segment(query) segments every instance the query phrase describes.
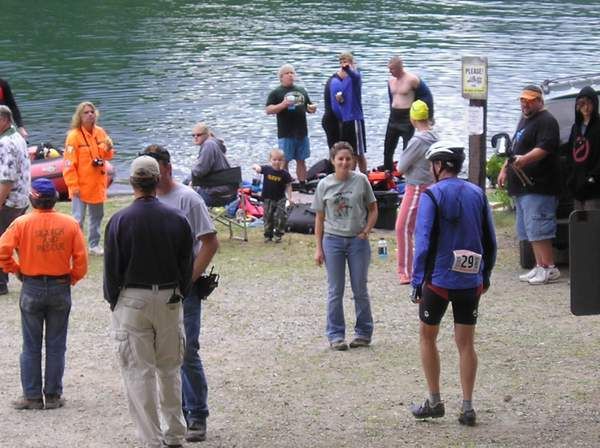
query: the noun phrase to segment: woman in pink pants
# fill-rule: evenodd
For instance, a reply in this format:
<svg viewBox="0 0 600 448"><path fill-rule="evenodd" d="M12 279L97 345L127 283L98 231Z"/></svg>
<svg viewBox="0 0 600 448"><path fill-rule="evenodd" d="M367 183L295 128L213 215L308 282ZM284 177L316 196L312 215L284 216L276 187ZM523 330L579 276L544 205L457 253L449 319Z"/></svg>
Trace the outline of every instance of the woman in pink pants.
<svg viewBox="0 0 600 448"><path fill-rule="evenodd" d="M413 240L420 195L433 181L428 162L425 158L426 150L439 139L432 130L429 118L429 108L425 102L418 100L412 103L410 110L410 120L415 129L415 133L402 153L397 163L397 170L404 175L406 183L405 193L401 203L395 227L397 240L397 270L401 284L409 284L412 276Z"/></svg>

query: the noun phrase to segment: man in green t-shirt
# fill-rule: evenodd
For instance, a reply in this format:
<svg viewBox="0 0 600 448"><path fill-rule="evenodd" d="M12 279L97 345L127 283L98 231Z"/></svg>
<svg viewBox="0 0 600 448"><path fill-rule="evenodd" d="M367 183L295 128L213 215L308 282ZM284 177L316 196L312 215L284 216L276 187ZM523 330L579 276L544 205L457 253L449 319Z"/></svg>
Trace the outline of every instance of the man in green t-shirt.
<svg viewBox="0 0 600 448"><path fill-rule="evenodd" d="M317 106L313 104L304 88L294 85L295 75L294 66L285 63L279 70L280 86L271 91L266 102L266 113L270 115L276 114L277 118L278 142L279 146L284 152L286 161L284 167L287 171L290 160L296 160L296 177L302 184L306 179L306 165L305 161L310 155L310 147L307 128L306 113L315 113Z"/></svg>

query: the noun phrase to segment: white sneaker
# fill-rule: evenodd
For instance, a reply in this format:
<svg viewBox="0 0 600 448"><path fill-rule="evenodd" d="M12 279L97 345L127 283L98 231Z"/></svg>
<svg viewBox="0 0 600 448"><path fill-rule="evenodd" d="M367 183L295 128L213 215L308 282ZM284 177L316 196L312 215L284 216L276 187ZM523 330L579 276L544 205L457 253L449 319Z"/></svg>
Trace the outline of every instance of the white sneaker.
<svg viewBox="0 0 600 448"><path fill-rule="evenodd" d="M530 279L534 278L537 273L538 269L542 268L541 267L536 265L533 269L526 273L519 276L519 280L523 282L529 282Z"/></svg>
<svg viewBox="0 0 600 448"><path fill-rule="evenodd" d="M560 276L560 271L555 267L550 267L546 268L540 267L538 271L535 276L528 281L529 285L537 285L546 284L553 281L557 280Z"/></svg>
<svg viewBox="0 0 600 448"><path fill-rule="evenodd" d="M548 270L548 280L550 281L554 281L560 278L561 275L559 269L555 266L554 266L547 268Z"/></svg>
<svg viewBox="0 0 600 448"><path fill-rule="evenodd" d="M89 248L89 253L92 255L99 256L103 256L104 254L103 248L97 245Z"/></svg>

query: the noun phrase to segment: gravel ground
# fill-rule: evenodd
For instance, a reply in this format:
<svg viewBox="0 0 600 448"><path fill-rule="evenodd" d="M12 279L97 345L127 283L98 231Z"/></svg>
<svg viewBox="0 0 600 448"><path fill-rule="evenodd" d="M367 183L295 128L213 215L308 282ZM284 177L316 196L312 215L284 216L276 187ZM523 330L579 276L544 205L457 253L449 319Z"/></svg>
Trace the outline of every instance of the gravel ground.
<svg viewBox="0 0 600 448"><path fill-rule="evenodd" d="M456 419L461 398L450 313L443 321L439 341L442 363L442 396L446 404L447 416L432 422L416 422L407 410L410 403L422 401L427 392L419 361L417 308L408 301L409 287L399 286L395 278L393 250L388 260L373 259L369 285L376 326L372 347L341 352L330 352L324 335L326 282L324 270L313 265L314 237L295 234L286 235L283 244L264 245L259 229L251 231L249 243L224 239L215 262L223 277L220 285L203 307L202 354L209 383L208 439L200 447L279 447L528 446L533 447L600 446L599 316L576 318L569 313L568 273L565 267L560 281L550 285L534 287L518 282L517 249L509 218L501 217L498 232L500 252L490 291L482 298L476 344L480 362L474 400L479 423L474 429L460 426ZM110 312L101 295L101 259L93 258L90 275L74 288L64 383L66 407L50 411L14 411L9 402L20 395L18 360L21 342L18 302L18 280L11 278L11 293L0 300L0 346L3 380L0 384L0 446L41 447L138 447L126 406L121 380L109 333ZM393 248L393 232L376 231L371 246L383 235ZM349 292L345 310L349 324L354 318Z"/></svg>

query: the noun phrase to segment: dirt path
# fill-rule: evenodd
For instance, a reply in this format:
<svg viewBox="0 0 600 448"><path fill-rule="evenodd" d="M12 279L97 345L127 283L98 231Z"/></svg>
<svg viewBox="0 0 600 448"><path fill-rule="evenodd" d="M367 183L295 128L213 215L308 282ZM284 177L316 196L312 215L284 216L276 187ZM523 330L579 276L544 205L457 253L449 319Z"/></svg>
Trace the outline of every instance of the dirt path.
<svg viewBox="0 0 600 448"><path fill-rule="evenodd" d="M453 345L451 315L444 319L440 336L443 396L448 416L431 423L416 422L406 407L423 399L426 389L419 362L417 308L408 301L408 287L400 287L395 280L393 256L385 262L375 259L369 275L375 325L373 347L342 352L329 351L324 335L325 271L313 266L313 237L289 234L282 245L264 245L257 230L249 243L224 240L216 262L223 276L222 284L204 305L201 344L209 385L211 417L208 422L208 439L201 447L280 447L525 446L535 447L600 446L600 317L574 318L569 311L569 290L566 275L556 284L534 287L519 283L515 244L509 230L498 231L501 250L491 289L481 302L477 341L480 365L474 399L480 423L476 428L463 428L455 421L461 398L458 382L456 349ZM101 297L101 260L93 259L92 274L74 289L65 386L66 407L55 411L13 411L8 403L20 394L18 359L21 341L18 305L18 282L11 278L11 295L0 298L0 349L3 380L0 384L0 446L41 447L137 447L109 333L110 311ZM354 319L349 298L345 308L348 323ZM383 233L392 247L392 233Z"/></svg>

